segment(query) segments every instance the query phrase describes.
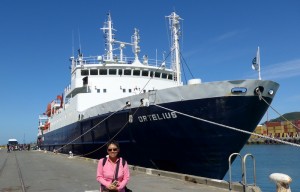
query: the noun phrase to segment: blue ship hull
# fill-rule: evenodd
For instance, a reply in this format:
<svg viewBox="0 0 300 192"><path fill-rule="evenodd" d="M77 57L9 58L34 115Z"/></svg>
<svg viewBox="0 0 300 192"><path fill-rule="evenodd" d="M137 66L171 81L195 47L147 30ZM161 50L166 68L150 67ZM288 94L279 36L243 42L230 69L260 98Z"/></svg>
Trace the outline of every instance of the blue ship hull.
<svg viewBox="0 0 300 192"><path fill-rule="evenodd" d="M112 113L97 116L74 123L54 131L44 134L44 141L40 146L48 150L59 149L65 153L71 151L75 154L99 159L106 155L106 146L103 146L108 140L116 136L114 139L120 142L121 150L121 154L131 165L135 165L188 174L218 179L222 179L228 170L228 158L232 153L240 151L247 141L250 135L181 115L158 107L154 105L147 107L143 107L123 110L115 114L100 124L99 123ZM234 97L221 97L201 99L161 104L164 107L207 120L248 131L253 132L268 108L267 104L256 96L236 96ZM133 122L128 124L129 115L133 115ZM273 100L268 97L263 98L269 103Z"/></svg>

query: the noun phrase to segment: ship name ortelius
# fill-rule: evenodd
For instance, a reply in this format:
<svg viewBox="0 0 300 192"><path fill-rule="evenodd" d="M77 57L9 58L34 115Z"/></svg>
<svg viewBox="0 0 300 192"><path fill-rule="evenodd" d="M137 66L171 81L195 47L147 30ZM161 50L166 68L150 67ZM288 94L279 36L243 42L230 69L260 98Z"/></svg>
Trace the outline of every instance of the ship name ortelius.
<svg viewBox="0 0 300 192"><path fill-rule="evenodd" d="M139 123L140 122L155 121L168 119L172 119L177 118L177 116L175 112L164 112L166 113L154 114L150 114L148 115L138 116Z"/></svg>

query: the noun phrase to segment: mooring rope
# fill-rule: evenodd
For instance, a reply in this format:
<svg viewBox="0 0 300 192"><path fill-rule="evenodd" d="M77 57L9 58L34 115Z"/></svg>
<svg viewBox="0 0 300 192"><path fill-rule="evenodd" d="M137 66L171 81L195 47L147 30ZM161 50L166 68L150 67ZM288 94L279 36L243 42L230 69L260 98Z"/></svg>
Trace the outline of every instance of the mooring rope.
<svg viewBox="0 0 300 192"><path fill-rule="evenodd" d="M75 156L83 157L81 156L86 156L95 152L101 149L105 146L111 141L114 140L115 137L126 127L129 122L129 119L128 119L119 131L111 138L105 143L98 148L90 152L85 154L77 155ZM139 106L136 111L132 114L133 117L135 114L141 106ZM93 128L95 128L94 126Z"/></svg>
<svg viewBox="0 0 300 192"><path fill-rule="evenodd" d="M96 124L87 131L84 133L80 135L71 141L59 148L56 150L58 151L62 149L76 141L78 139L86 134L95 128L109 118L118 112L125 109L127 106L127 105L124 107L123 107L120 109L112 113L108 116L98 123ZM103 147L105 145L104 143Z"/></svg>
<svg viewBox="0 0 300 192"><path fill-rule="evenodd" d="M254 135L263 138L268 139L282 143L289 145L296 146L296 147L300 147L300 145L298 144L293 143L286 141L281 140L276 138L273 138L266 136L258 134L243 130L230 126L225 125L211 121L197 117L187 114L181 112L168 108L155 104L154 105L158 107L169 111L174 112L181 115L198 120L212 124L222 127L230 129L236 131L244 133L251 135Z"/></svg>
<svg viewBox="0 0 300 192"><path fill-rule="evenodd" d="M298 130L300 130L300 128L297 127L297 126L287 119L274 108L272 107L274 106L272 106L263 98L259 89L257 89L256 92L259 96L259 98L263 100L270 108L282 118L290 124L295 128Z"/></svg>

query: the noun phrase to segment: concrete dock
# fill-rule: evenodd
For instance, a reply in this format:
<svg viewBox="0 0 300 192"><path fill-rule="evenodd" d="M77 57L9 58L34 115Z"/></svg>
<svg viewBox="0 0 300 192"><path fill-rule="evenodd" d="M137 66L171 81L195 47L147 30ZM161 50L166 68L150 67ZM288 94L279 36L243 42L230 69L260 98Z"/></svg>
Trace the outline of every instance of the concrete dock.
<svg viewBox="0 0 300 192"><path fill-rule="evenodd" d="M55 191L90 192L95 192L99 191L99 184L96 180L96 171L98 160L76 157L71 158L67 155L61 154L55 154L51 152L35 151L15 151L8 153L3 148L0 152L0 192L7 192L11 191L18 192L25 192ZM192 192L196 191L217 192L229 191L229 186L228 182L220 180L216 180L188 175L181 174L145 168L134 166L130 166L131 176L128 186L134 192L150 192L157 191L172 192L179 191ZM233 183L232 187L233 191L244 191L243 186L239 183ZM247 191L260 191L258 187L248 187Z"/></svg>

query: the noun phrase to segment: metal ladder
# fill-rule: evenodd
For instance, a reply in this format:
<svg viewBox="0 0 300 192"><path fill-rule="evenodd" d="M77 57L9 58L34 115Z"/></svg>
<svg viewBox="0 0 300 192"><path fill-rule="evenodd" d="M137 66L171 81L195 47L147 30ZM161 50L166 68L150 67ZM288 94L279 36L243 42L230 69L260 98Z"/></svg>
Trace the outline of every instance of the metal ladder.
<svg viewBox="0 0 300 192"><path fill-rule="evenodd" d="M247 175L246 166L246 161L249 156L252 158L253 166L253 177L254 183L249 185L257 186L256 185L256 168L255 159L253 155L251 154L247 154L243 157L238 153L233 153L229 156L228 160L229 162L229 189L231 192L232 188L231 170L231 158L234 156L239 156L242 162L241 164L242 174L242 183L244 191L245 192L246 192L247 186L250 184L247 184L247 180L246 175Z"/></svg>

